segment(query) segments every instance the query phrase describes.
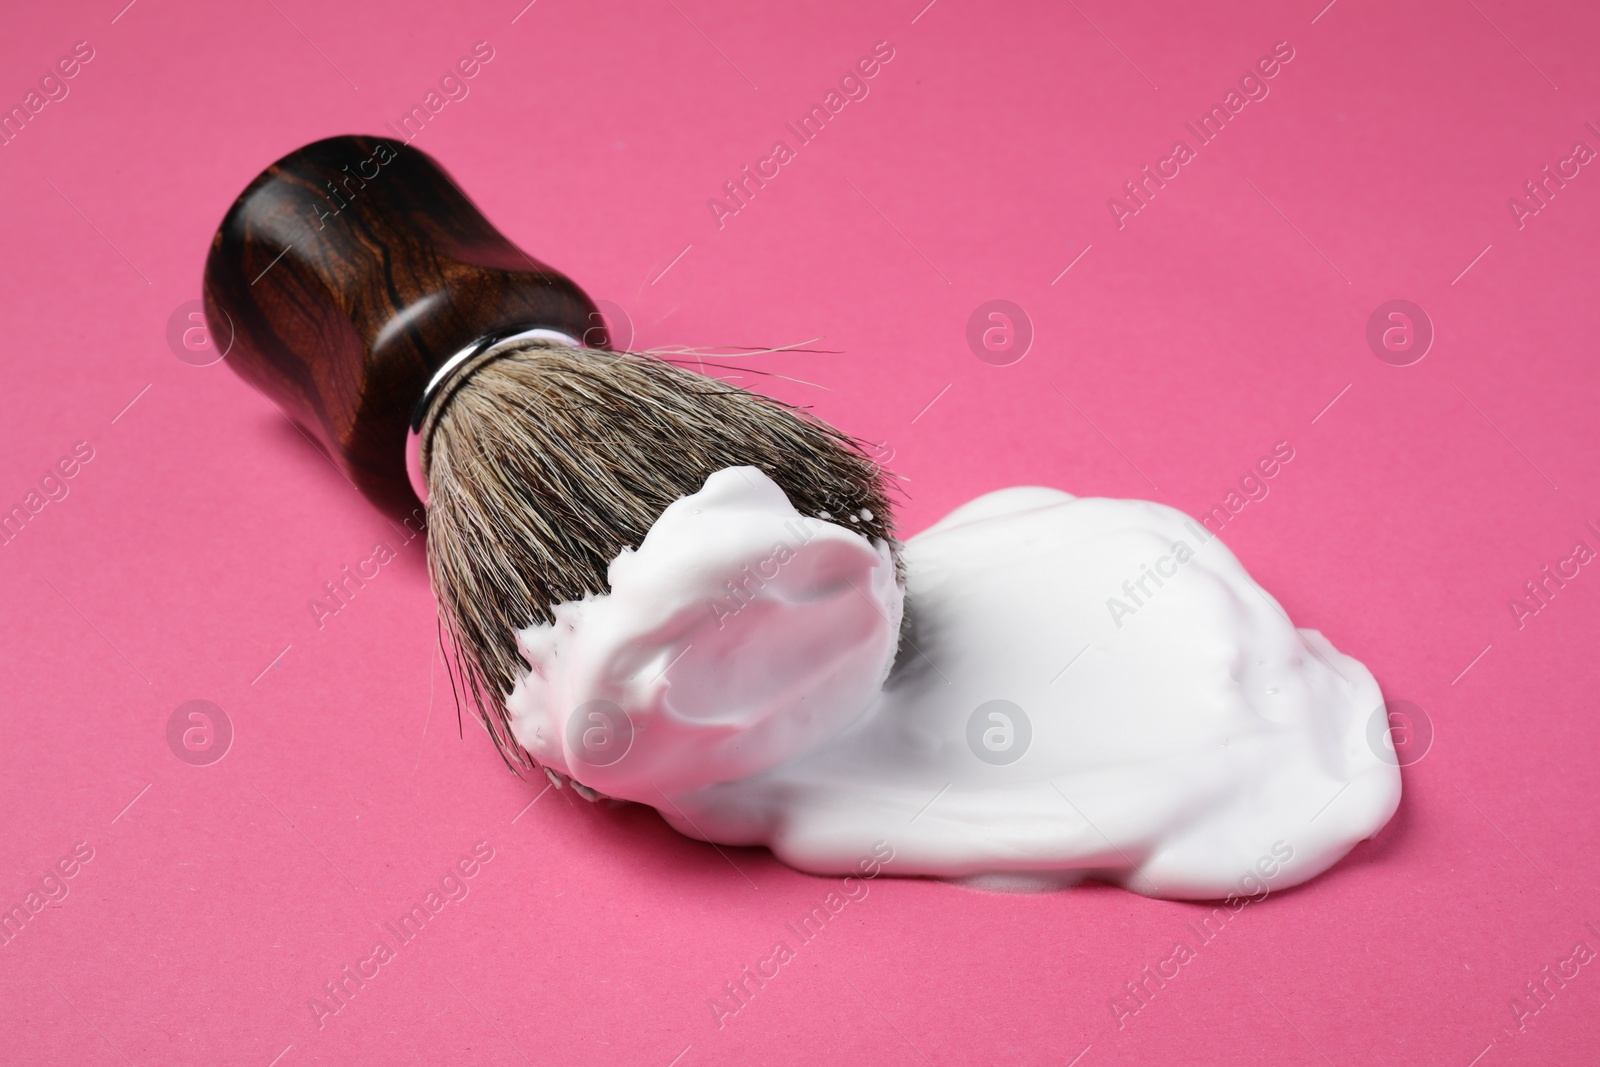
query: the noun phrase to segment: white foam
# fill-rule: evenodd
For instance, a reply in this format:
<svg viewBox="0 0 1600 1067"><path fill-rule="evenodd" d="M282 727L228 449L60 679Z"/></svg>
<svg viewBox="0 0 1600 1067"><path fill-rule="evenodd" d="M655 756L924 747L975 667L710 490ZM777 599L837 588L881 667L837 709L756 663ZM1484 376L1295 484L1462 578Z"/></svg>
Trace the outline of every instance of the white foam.
<svg viewBox="0 0 1600 1067"><path fill-rule="evenodd" d="M730 845L767 845L784 861L807 872L843 874L878 840L894 847L894 873L939 876L997 888L1048 887L1091 876L1156 896L1205 899L1291 886L1322 871L1384 825L1399 803L1399 768L1369 743L1369 726L1383 701L1372 675L1314 631L1298 630L1217 538L1176 510L1148 502L1074 498L1049 488L1014 488L979 497L904 545L905 589L896 584L889 550L840 524L799 516L776 485L754 468L728 468L665 511L636 551L623 551L609 569L611 593L556 607L556 621L519 634L530 668L508 700L517 739L541 761L606 794L654 805L681 833ZM907 641L894 655L903 607L912 616Z"/></svg>

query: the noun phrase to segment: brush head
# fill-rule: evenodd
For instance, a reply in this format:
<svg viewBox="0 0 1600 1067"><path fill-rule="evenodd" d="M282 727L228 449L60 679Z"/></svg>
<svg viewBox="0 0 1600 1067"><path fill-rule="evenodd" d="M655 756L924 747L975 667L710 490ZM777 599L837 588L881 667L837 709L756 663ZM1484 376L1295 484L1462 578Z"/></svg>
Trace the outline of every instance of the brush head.
<svg viewBox="0 0 1600 1067"><path fill-rule="evenodd" d="M469 698L509 766L518 771L536 766L513 738L504 701L526 667L517 645L517 631L553 619L554 605L608 592L607 567L625 547L637 548L669 503L700 490L711 473L731 466L754 465L774 480L801 514L832 521L898 548L883 473L854 440L803 411L648 355L573 347L549 342L513 342L491 352L429 416L422 430L422 453L429 495L428 556L443 626L453 640Z"/></svg>

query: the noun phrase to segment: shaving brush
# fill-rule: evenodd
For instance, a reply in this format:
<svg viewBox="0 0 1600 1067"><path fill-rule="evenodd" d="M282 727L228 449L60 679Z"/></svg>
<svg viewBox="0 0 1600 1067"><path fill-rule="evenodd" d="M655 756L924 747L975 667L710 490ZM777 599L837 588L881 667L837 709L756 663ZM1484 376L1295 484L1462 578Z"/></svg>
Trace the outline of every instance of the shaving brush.
<svg viewBox="0 0 1600 1067"><path fill-rule="evenodd" d="M205 269L204 308L214 335L234 337L226 362L319 443L355 486L381 507L400 514L427 505L429 574L468 700L513 771L537 766L513 738L504 702L524 668L515 631L552 619L556 604L608 593L607 566L626 547L637 548L669 503L700 490L709 475L728 466L755 465L775 482L801 514L848 523L865 536L897 545L882 473L854 439L798 409L645 353L612 351L605 323L590 298L567 277L529 256L496 230L435 161L416 148L379 138L345 135L309 144L268 166L236 199L214 236Z"/></svg>

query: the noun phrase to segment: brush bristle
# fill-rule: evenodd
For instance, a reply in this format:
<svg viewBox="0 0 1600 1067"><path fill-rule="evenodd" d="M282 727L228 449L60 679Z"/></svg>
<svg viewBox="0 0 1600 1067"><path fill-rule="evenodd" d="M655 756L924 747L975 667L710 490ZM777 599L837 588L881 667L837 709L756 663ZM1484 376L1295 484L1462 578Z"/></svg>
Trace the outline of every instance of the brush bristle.
<svg viewBox="0 0 1600 1067"><path fill-rule="evenodd" d="M729 466L754 465L774 480L801 514L832 520L898 548L882 472L853 439L800 410L647 355L526 343L476 369L434 418L428 448L428 555L443 626L452 639L467 695L509 766L519 771L537 766L513 738L504 702L525 666L517 646L515 631L553 620L552 606L608 591L607 567L624 547L637 547L669 503L699 491L710 474Z"/></svg>

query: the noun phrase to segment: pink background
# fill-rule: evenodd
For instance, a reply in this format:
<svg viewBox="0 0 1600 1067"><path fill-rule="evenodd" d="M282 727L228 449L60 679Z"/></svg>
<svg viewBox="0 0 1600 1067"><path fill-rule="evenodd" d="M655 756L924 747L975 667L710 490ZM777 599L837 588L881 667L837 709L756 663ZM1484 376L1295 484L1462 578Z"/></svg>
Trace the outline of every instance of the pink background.
<svg viewBox="0 0 1600 1067"><path fill-rule="evenodd" d="M724 0L353 5L290 0L223 5L116 1L16 7L0 36L0 103L11 106L79 39L95 57L0 155L5 384L0 396L0 506L17 504L79 440L95 455L0 554L5 743L0 746L0 906L12 907L80 840L95 856L0 952L0 1062L91 1064L965 1062L998 1063L1577 1064L1597 1046L1600 966L1585 967L1516 1028L1510 999L1600 926L1594 654L1600 585L1588 566L1520 629L1507 600L1600 524L1600 436L1594 419L1600 176L1589 165L1519 230L1506 200L1581 139L1600 149L1596 17L1552 0L1167 5L911 3L767 5L760 14ZM1372 667L1387 695L1420 705L1437 735L1390 827L1323 878L1247 908L1120 1028L1110 1002L1206 910L1099 887L1041 896L994 896L930 882L880 880L719 1029L707 1004L832 888L752 850L718 851L673 835L649 809L609 812L511 778L470 719L461 734L434 647L433 607L417 542L319 631L307 600L396 531L227 367L183 363L165 339L169 314L197 296L208 239L232 198L267 162L315 137L382 132L480 39L495 57L418 137L507 235L631 314L639 345L816 345L750 364L795 378L750 380L878 443L908 481L907 534L980 492L1024 482L1208 509L1278 440L1297 456L1225 530L1225 540L1293 615ZM1280 39L1296 55L1220 137L1119 231L1106 203ZM870 89L719 230L705 203L882 39L896 50ZM308 1003L479 840L495 850L470 887L320 1028ZM1037 334L1027 358L1002 368L978 360L963 338L973 308L996 297L1022 305ZM1424 307L1438 335L1421 363L1387 366L1364 340L1371 311L1397 297ZM225 708L237 735L220 763L190 767L168 749L167 718L191 698Z"/></svg>

